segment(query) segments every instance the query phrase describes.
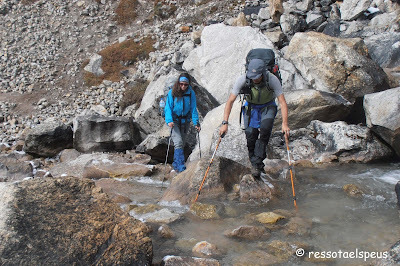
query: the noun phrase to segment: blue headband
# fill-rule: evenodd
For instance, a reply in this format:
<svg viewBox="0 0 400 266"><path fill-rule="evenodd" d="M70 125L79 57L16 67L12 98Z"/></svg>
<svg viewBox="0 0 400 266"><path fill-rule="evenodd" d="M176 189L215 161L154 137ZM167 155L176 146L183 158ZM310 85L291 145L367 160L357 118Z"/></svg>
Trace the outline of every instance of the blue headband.
<svg viewBox="0 0 400 266"><path fill-rule="evenodd" d="M189 83L189 79L183 76L184 77L180 77L179 82L185 82Z"/></svg>

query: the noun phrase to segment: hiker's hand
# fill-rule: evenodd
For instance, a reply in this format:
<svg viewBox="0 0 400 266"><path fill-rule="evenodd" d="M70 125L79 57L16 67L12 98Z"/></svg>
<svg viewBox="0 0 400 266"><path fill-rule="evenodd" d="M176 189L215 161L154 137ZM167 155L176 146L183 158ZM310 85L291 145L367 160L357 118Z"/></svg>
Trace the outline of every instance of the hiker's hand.
<svg viewBox="0 0 400 266"><path fill-rule="evenodd" d="M175 127L174 126L174 124L175 123L172 122L168 123L168 126L171 128Z"/></svg>
<svg viewBox="0 0 400 266"><path fill-rule="evenodd" d="M221 125L219 132L221 137L225 135L228 130L228 124L224 124L226 125Z"/></svg>
<svg viewBox="0 0 400 266"><path fill-rule="evenodd" d="M200 125L196 125L195 128L199 133L201 129Z"/></svg>
<svg viewBox="0 0 400 266"><path fill-rule="evenodd" d="M282 124L282 132L288 136L289 138L290 129L287 124Z"/></svg>

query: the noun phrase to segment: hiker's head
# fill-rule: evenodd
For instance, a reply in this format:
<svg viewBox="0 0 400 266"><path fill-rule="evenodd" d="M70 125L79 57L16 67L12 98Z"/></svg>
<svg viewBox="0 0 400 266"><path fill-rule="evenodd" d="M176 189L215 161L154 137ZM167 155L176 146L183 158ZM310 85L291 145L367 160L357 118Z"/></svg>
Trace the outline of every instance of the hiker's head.
<svg viewBox="0 0 400 266"><path fill-rule="evenodd" d="M181 73L174 85L173 92L173 96L178 97L182 97L185 90L186 91L190 85L190 76L186 73Z"/></svg>
<svg viewBox="0 0 400 266"><path fill-rule="evenodd" d="M264 61L260 59L253 59L249 62L248 69L248 70L246 74L248 78L253 80L254 81L259 81L262 76L264 70L265 64L264 66Z"/></svg>
<svg viewBox="0 0 400 266"><path fill-rule="evenodd" d="M189 84L189 79L186 77L183 76L179 78L179 85L181 89L182 90L186 90L188 88Z"/></svg>

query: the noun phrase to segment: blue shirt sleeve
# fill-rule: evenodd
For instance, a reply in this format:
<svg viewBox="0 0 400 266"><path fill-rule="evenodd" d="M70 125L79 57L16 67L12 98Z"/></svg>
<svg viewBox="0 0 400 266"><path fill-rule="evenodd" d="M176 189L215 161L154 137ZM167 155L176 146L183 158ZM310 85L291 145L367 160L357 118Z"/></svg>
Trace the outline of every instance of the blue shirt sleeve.
<svg viewBox="0 0 400 266"><path fill-rule="evenodd" d="M191 97L191 103L190 103L192 118L193 125L198 125L199 123L199 118L197 109L196 96L193 90L191 90L192 97L191 95L190 99Z"/></svg>
<svg viewBox="0 0 400 266"><path fill-rule="evenodd" d="M170 124L168 123L173 122L173 115L172 117L173 109L173 104L174 106L172 94L172 89L170 89L167 95L166 104L164 109L165 115L165 120L166 124Z"/></svg>

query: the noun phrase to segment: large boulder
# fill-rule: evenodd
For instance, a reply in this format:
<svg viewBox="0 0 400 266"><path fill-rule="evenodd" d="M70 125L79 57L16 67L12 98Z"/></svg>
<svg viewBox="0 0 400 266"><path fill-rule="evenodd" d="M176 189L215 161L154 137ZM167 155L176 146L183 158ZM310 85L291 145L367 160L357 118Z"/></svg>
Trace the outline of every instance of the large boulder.
<svg viewBox="0 0 400 266"><path fill-rule="evenodd" d="M62 123L58 121L53 121L49 122L46 122L35 127L29 130L25 138L24 151L29 154L36 156L47 157L54 157L61 151L68 148L72 148L73 142L73 133L71 127Z"/></svg>
<svg viewBox="0 0 400 266"><path fill-rule="evenodd" d="M292 129L297 129L305 127L313 120L319 120L325 122L331 122L345 119L350 114L351 104L339 95L321 91L304 89L306 90L297 90L288 92L284 94L289 110L288 117L289 127ZM277 128L281 128L282 119L281 112L278 112L277 118L275 120L275 125Z"/></svg>
<svg viewBox="0 0 400 266"><path fill-rule="evenodd" d="M160 76L159 78L151 82L147 88L144 95L139 108L135 113L135 120L139 125L141 130L147 135L155 132L165 123L164 118L160 115L159 110L159 100L168 93L168 88L173 85L179 75L177 71L173 70L167 75Z"/></svg>
<svg viewBox="0 0 400 266"><path fill-rule="evenodd" d="M229 95L237 76L244 72L245 59L248 52L254 48L274 48L272 42L268 40L266 36L259 32L255 29L250 27L238 27L226 26L222 24L216 24L205 27L202 32L201 41L201 46L193 50L183 64L183 68L189 72L199 83L203 87L221 104L226 101Z"/></svg>
<svg viewBox="0 0 400 266"><path fill-rule="evenodd" d="M309 160L314 163L345 162L360 162L364 163L391 158L393 154L389 147L380 141L374 136L369 128L358 125L349 125L343 121L339 121L331 123L326 123L316 120L311 122L308 127L292 131L289 138L290 146L290 150L294 160ZM274 155L280 158L287 158L287 152L285 143L282 139L281 134L274 133L270 141L271 146L273 150Z"/></svg>
<svg viewBox="0 0 400 266"><path fill-rule="evenodd" d="M251 166L248 156L247 148L247 144L244 131L240 128L239 120L241 109L241 101L236 100L232 108L231 114L229 118L229 126L227 134L221 141L217 151L216 155L224 157L240 163L246 166ZM219 137L219 128L223 119L223 111L225 107L225 104L223 104L208 113L204 119L202 125L202 129L199 134L200 144L196 145L192 153L189 158L190 161L196 160L200 158L200 156L209 156L213 154ZM199 150L199 145L201 149L201 151Z"/></svg>
<svg viewBox="0 0 400 266"><path fill-rule="evenodd" d="M233 186L239 183L242 176L249 173L249 169L238 163L223 157L215 157L209 170L200 195L199 200L213 198L226 198L228 194L233 191ZM197 194L206 170L209 166L210 158L208 157L189 164L186 170L174 177L171 183L161 199L165 201L173 201L177 200L182 204L189 204L193 202Z"/></svg>
<svg viewBox="0 0 400 266"><path fill-rule="evenodd" d="M367 121L367 125L393 148L400 158L400 87L380 92L366 95L364 98L364 107Z"/></svg>
<svg viewBox="0 0 400 266"><path fill-rule="evenodd" d="M60 179L39 179L18 183L15 187L14 197L11 201L9 213L8 218L7 226L10 231L7 238L2 239L3 247L0 251L0 263L5 265L14 264L31 264L40 265L44 263L48 265L69 265L73 264L86 265L116 265L150 265L152 261L152 242L149 236L150 230L144 223L131 217L112 201L90 180L67 177Z"/></svg>
<svg viewBox="0 0 400 266"><path fill-rule="evenodd" d="M284 90L285 94L289 91L294 90L308 89L312 89L313 88L311 84L304 78L302 76L297 68L289 61L282 57L283 58L279 58L279 67L281 75L282 81L282 86Z"/></svg>
<svg viewBox="0 0 400 266"><path fill-rule="evenodd" d="M75 118L73 122L74 126L74 137L73 141L75 150L86 153L95 152L123 151L132 149L134 145L138 144L140 140L139 131L131 119L123 117L107 117L96 115L90 115L86 116L79 116Z"/></svg>
<svg viewBox="0 0 400 266"><path fill-rule="evenodd" d="M292 61L303 77L312 85L314 89L338 94L342 96L351 103L355 102L357 98L361 98L366 94L381 91L389 88L387 77L383 70L373 61L368 56L367 48L361 39L343 39L332 37L321 33L311 32L306 33L297 33L290 42L288 49L284 56L288 59Z"/></svg>

